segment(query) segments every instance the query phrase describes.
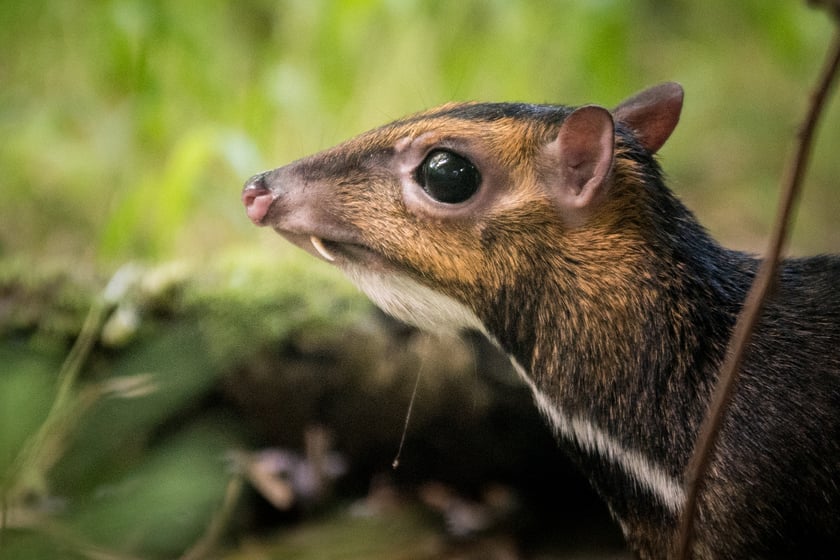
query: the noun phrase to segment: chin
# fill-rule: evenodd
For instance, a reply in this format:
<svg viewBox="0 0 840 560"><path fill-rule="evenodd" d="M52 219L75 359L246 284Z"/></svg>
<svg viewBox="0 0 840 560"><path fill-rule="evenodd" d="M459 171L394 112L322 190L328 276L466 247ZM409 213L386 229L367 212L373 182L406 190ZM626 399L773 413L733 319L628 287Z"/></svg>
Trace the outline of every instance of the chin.
<svg viewBox="0 0 840 560"><path fill-rule="evenodd" d="M395 318L433 334L456 334L465 330L475 330L486 333L484 325L474 312L465 305L451 297L426 286L403 273L394 271L384 271L372 272L364 267L351 265L342 268L352 282L374 302L382 310Z"/></svg>

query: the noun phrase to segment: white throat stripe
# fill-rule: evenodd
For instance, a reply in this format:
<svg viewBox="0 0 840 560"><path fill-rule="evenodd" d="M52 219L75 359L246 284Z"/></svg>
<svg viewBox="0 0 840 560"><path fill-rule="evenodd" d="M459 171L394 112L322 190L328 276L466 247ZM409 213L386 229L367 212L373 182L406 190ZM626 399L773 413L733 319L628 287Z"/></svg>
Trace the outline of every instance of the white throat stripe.
<svg viewBox="0 0 840 560"><path fill-rule="evenodd" d="M684 490L681 484L648 458L637 451L628 449L587 419L578 417L568 417L539 390L525 370L514 358L510 357L512 363L519 374L531 389L537 405L547 418L557 434L576 441L582 448L590 452L596 452L609 461L618 465L641 486L655 495L663 505L675 513L681 511L685 498Z"/></svg>

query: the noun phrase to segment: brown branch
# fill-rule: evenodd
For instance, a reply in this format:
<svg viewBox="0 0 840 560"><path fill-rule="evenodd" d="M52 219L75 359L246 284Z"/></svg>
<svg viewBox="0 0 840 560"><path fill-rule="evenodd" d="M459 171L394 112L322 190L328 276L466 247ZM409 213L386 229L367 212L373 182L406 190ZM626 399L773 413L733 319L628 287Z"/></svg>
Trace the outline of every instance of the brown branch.
<svg viewBox="0 0 840 560"><path fill-rule="evenodd" d="M703 487L715 444L729 404L741 365L744 352L762 310L764 302L776 283L781 251L788 234L790 215L796 199L801 189L802 178L810 155L814 133L840 62L840 32L836 32L830 48L829 55L810 99L810 104L805 121L798 134L799 139L794 158L785 173L779 208L767 251L752 286L749 291L730 340L727 354L714 390L707 414L700 429L685 476L686 497L676 542L676 558L688 559L693 538L698 496Z"/></svg>

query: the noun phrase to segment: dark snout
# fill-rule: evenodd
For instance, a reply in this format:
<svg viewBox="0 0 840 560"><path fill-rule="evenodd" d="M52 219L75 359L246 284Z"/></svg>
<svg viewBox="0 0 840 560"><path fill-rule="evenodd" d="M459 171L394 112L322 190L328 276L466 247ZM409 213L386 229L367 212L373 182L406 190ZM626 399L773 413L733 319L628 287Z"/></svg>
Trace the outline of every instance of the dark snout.
<svg viewBox="0 0 840 560"><path fill-rule="evenodd" d="M263 221L276 197L276 196L268 186L267 175L272 172L268 171L252 177L246 182L242 192L241 198L246 210L247 215L255 225L264 225Z"/></svg>

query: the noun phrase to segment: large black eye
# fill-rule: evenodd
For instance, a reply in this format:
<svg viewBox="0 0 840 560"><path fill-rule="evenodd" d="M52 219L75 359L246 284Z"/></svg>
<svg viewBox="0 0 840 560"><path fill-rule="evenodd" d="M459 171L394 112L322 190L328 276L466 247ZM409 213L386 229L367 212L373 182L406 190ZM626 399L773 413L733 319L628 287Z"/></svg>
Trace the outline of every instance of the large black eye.
<svg viewBox="0 0 840 560"><path fill-rule="evenodd" d="M457 154L444 150L435 150L429 153L416 172L416 180L431 197L440 202L453 204L466 201L478 190L481 180L479 172L469 160Z"/></svg>

